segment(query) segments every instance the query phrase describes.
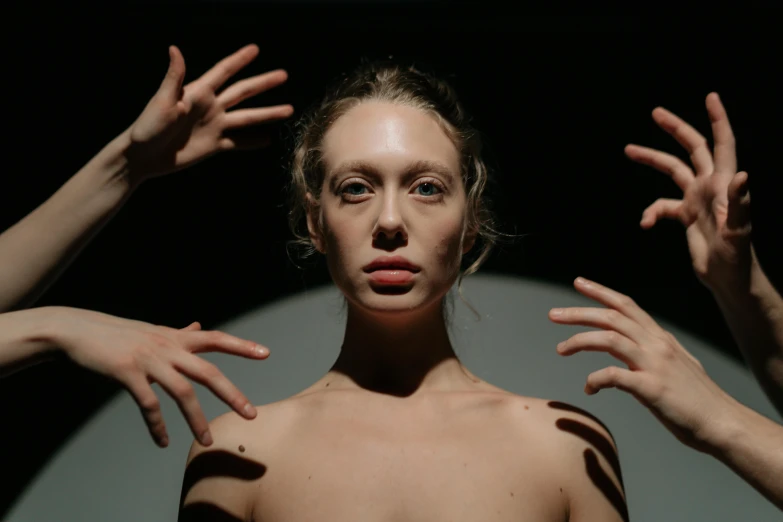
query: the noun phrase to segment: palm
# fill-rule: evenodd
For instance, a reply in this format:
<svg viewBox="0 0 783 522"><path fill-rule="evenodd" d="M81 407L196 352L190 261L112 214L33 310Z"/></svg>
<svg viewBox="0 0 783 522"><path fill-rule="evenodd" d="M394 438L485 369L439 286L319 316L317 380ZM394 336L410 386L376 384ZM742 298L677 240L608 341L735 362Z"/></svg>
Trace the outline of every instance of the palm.
<svg viewBox="0 0 783 522"><path fill-rule="evenodd" d="M750 261L748 210L739 203L748 178L745 172L737 173L734 137L724 109L716 95L712 94L706 99L712 125L715 144L713 155L708 148L706 139L688 124L667 110L659 108L652 112L657 123L688 150L694 169L675 156L659 151L634 145L625 148L630 159L650 166L670 175L683 192L682 200L659 199L644 211L641 225L649 229L661 218L678 219L686 228L686 235L695 273L706 286L712 286L718 281L730 277Z"/></svg>
<svg viewBox="0 0 783 522"><path fill-rule="evenodd" d="M243 48L220 62L198 79L182 87L185 73L184 59L175 46L170 49L171 62L169 70L160 88L130 129L131 149L129 156L133 169L142 180L184 168L219 151L260 146L267 140L264 136L240 140L232 131L288 117L294 112L290 105L227 111L232 107L255 95L282 84L288 78L284 70L277 70L242 80L217 92L227 80L250 62L258 54L258 47L251 45Z"/></svg>

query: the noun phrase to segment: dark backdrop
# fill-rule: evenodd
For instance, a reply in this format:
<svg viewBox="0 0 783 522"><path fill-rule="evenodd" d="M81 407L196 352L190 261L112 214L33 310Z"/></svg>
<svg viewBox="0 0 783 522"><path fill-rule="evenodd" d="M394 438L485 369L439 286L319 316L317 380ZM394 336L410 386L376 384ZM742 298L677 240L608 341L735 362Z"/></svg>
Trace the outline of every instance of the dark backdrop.
<svg viewBox="0 0 783 522"><path fill-rule="evenodd" d="M704 97L716 89L726 105L738 140L740 168L750 171L755 244L763 265L779 289L783 276L778 248L781 241L779 144L781 136L779 17L775 12L689 17L647 13L624 17L526 16L477 4L380 3L371 5L319 3L204 2L177 6L162 4L103 8L29 8L8 18L14 36L6 52L4 112L5 159L0 180L0 230L11 226L47 198L107 142L133 122L160 83L167 66L167 44L177 44L184 54L190 80L247 42L256 42L261 55L239 78L283 66L290 74L289 83L247 104L292 103L299 112L319 97L326 82L357 64L362 57L414 59L434 66L453 82L486 138L488 158L496 173L496 203L506 232L526 235L496 252L483 270L568 283L581 274L633 296L645 309L693 331L730 356L741 359L710 293L693 277L682 226L669 221L644 232L637 226L643 209L658 197L678 197L678 189L667 176L627 161L622 147L630 141L683 154L677 143L652 123L650 110L662 104L709 134ZM216 156L190 169L145 184L38 304L74 306L180 328L197 319L208 329L253 307L329 281L321 263L300 272L286 257L285 165L289 132L279 124L275 144L266 150ZM113 384L61 361L42 365L0 381L3 435L0 451L5 487L0 490L0 517L56 449L99 407L120 390Z"/></svg>

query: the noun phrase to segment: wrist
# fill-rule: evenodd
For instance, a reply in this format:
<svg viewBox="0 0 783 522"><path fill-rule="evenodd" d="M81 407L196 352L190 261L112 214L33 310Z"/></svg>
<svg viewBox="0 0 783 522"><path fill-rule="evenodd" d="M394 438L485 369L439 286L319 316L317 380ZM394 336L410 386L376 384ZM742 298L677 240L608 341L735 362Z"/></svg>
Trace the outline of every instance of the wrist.
<svg viewBox="0 0 783 522"><path fill-rule="evenodd" d="M66 336L65 331L67 324L66 316L69 309L67 307L53 306L47 306L33 309L38 313L36 317L31 318L32 323L29 330L28 341L38 344L38 353L43 356L54 356L59 353L64 353L66 344L64 341Z"/></svg>
<svg viewBox="0 0 783 522"><path fill-rule="evenodd" d="M726 460L736 448L741 441L745 438L759 415L726 394L728 401L725 406L718 411L716 416L703 433L702 441L706 452L720 460Z"/></svg>

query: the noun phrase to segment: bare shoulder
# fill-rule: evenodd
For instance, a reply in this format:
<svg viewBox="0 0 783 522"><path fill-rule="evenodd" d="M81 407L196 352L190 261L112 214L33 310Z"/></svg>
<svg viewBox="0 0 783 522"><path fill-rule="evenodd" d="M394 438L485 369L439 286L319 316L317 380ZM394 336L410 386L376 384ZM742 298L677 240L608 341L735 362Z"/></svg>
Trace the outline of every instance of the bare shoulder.
<svg viewBox="0 0 783 522"><path fill-rule="evenodd" d="M561 485L561 490L568 500L569 521L595 520L620 521L628 517L617 446L608 426L596 416L583 408L564 402L521 396L507 392L488 393L487 411L502 421L508 435L519 439L517 461L535 467L540 476L545 476ZM530 448L534 448L535 458L531 455Z"/></svg>
<svg viewBox="0 0 783 522"><path fill-rule="evenodd" d="M197 521L219 519L245 519L251 508L252 489L267 471L261 448L268 448L284 435L286 427L296 415L296 408L288 400L257 407L257 416L250 421L233 412L229 412L210 421L210 431L214 443L206 447L194 440L188 455L180 500L180 521Z"/></svg>
<svg viewBox="0 0 783 522"><path fill-rule="evenodd" d="M617 446L609 427L595 415L580 407L559 401L536 399L533 403L542 432L551 445L550 449L559 462L559 469L563 472L560 478L569 501L569 521L598 520L628 520L626 501Z"/></svg>

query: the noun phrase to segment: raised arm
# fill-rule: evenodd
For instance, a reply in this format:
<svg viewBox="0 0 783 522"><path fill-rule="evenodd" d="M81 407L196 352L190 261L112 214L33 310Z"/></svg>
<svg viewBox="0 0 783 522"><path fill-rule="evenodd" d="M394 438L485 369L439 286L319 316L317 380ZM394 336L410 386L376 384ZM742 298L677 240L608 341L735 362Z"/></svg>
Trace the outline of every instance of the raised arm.
<svg viewBox="0 0 783 522"><path fill-rule="evenodd" d="M747 172L737 172L735 140L726 112L717 94L712 92L705 100L712 127L715 152L710 152L707 140L696 130L677 116L662 108L653 110L653 118L659 126L674 137L689 153L694 169L673 155L636 145L626 146L626 155L634 161L648 165L670 176L683 191L682 200L659 199L644 211L641 226L649 229L661 218L677 219L684 224L694 270L697 276L712 292L749 367L778 411L783 415L783 300L764 273L756 257L751 243L750 202Z"/></svg>
<svg viewBox="0 0 783 522"><path fill-rule="evenodd" d="M285 71L277 70L239 81L217 93L226 81L256 57L259 48L250 44L226 58L199 78L182 88L185 72L184 58L176 47L170 47L170 67L158 91L135 122L106 146L44 203L0 236L0 313L30 307L68 266L88 243L117 212L139 184L145 180L184 168L219 151L260 146L268 141L268 136L258 135L250 139L230 135L234 130L288 117L294 112L290 105L227 111L232 107L249 98L285 82L287 78Z"/></svg>
<svg viewBox="0 0 783 522"><path fill-rule="evenodd" d="M569 356L585 351L605 352L624 363L628 368L612 366L596 371L587 377L585 392L592 395L605 388L616 388L631 394L646 407L684 444L718 458L778 507L783 508L783 427L741 404L726 393L707 375L702 365L668 332L664 330L629 297L596 283L579 278L575 283L576 289L607 308L570 308L550 311L550 319L557 323L593 327L601 330L578 333L560 344L557 349L560 355Z"/></svg>

